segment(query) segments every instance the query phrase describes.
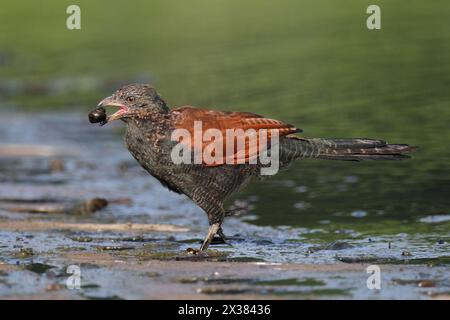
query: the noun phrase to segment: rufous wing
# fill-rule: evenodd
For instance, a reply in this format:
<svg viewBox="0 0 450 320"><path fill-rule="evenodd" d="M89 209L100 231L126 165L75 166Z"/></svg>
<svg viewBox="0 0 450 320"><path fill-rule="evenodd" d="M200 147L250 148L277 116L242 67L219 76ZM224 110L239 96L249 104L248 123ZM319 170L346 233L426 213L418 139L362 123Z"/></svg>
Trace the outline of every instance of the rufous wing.
<svg viewBox="0 0 450 320"><path fill-rule="evenodd" d="M196 108L189 106L184 106L172 110L173 124L174 129L185 129L190 133L191 141L181 141L181 143L188 143L192 150L202 154L206 150L208 155L213 141L215 146L222 146L222 152L216 155L217 147L212 154L217 156L214 162L202 162L207 166L217 166L225 164L233 164L252 163L260 154L266 150L275 129L280 137L302 131L294 126L278 120L266 118L260 115L246 112L227 112ZM208 129L216 129L210 138L203 141L204 134L208 135ZM193 140L199 137L202 139L201 143Z"/></svg>

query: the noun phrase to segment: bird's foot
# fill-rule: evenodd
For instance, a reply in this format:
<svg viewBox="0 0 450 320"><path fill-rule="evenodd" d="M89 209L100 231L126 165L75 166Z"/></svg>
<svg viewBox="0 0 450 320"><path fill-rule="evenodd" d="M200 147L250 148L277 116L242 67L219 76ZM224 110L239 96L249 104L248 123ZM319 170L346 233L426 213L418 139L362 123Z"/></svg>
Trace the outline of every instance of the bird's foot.
<svg viewBox="0 0 450 320"><path fill-rule="evenodd" d="M218 231L217 230L217 234L222 241L224 242L222 243L227 243L227 238L224 233L222 228L220 227Z"/></svg>
<svg viewBox="0 0 450 320"><path fill-rule="evenodd" d="M214 238L212 243L223 244L225 244L231 247L233 246L229 243L229 242L227 237L225 235L222 228L221 227L217 233L218 237L216 237Z"/></svg>

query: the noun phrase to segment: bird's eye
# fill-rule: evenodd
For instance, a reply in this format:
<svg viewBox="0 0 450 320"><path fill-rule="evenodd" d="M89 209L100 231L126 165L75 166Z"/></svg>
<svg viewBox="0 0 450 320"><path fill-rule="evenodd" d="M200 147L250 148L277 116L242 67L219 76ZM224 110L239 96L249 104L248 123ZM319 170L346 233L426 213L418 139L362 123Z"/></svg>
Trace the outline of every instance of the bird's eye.
<svg viewBox="0 0 450 320"><path fill-rule="evenodd" d="M132 96L130 96L125 99L129 102L132 102L136 99Z"/></svg>

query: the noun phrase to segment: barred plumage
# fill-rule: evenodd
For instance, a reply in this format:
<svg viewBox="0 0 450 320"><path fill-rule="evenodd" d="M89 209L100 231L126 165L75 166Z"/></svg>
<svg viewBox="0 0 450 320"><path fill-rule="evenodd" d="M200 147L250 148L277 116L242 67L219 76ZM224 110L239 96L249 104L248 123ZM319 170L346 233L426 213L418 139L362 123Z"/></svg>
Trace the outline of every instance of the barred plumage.
<svg viewBox="0 0 450 320"><path fill-rule="evenodd" d="M341 139L307 139L293 135L301 130L292 125L277 120L246 112L225 112L189 107L182 107L170 110L152 86L135 84L123 87L100 103L98 107L111 106L119 106L120 110L106 119L105 123L118 119L123 120L127 126L125 138L127 148L144 169L172 191L184 194L190 198L206 212L210 223L210 229L200 249L205 251L216 233L224 239L221 225L225 215L223 204L226 198L236 191L252 178L260 176L263 165L259 162L251 164L250 160L259 155L263 150L252 148L247 142L241 150L233 149L232 160L242 158L246 161L242 164L220 161L211 165L203 163L197 164L175 164L171 158L171 151L176 142L171 140L171 135L175 129L183 129L195 135L194 121L202 121L204 131L212 127L223 133L230 129L254 130L258 133L262 130L277 129L280 137L278 146L280 163L283 168L297 159L310 158L332 160L398 160L407 157L405 153L413 152L414 148L404 144L388 144L382 140L361 138ZM190 152L196 152L195 143L191 143ZM198 151L202 152L206 145L202 142ZM269 135L267 142L274 136Z"/></svg>

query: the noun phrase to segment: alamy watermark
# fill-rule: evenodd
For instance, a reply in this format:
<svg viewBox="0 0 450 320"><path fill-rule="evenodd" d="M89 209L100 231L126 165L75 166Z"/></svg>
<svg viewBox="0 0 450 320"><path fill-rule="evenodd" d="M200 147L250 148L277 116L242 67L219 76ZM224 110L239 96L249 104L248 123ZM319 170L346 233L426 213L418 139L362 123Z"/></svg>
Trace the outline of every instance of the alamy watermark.
<svg viewBox="0 0 450 320"><path fill-rule="evenodd" d="M368 289L371 290L381 290L381 270L379 266L377 265L369 265L366 269L367 274L371 274L370 275L367 279L366 284Z"/></svg>
<svg viewBox="0 0 450 320"><path fill-rule="evenodd" d="M66 287L70 290L79 290L81 287L81 270L79 266L77 265L70 265L69 267L68 265L66 272L67 274L71 274L72 275L68 277L66 281Z"/></svg>
<svg viewBox="0 0 450 320"><path fill-rule="evenodd" d="M81 10L79 6L77 5L69 5L66 10L66 13L69 15L66 20L66 26L68 30L80 30L81 28Z"/></svg>
<svg viewBox="0 0 450 320"><path fill-rule="evenodd" d="M69 5L66 9L66 13L69 15L66 20L66 26L68 30L81 30L81 8L77 5ZM377 5L369 5L366 10L366 13L371 15L366 19L366 25L369 30L381 30L381 8Z"/></svg>
<svg viewBox="0 0 450 320"><path fill-rule="evenodd" d="M170 140L178 142L171 151L171 158L174 164L203 164L209 166L217 166L227 164L231 165L242 164L261 164L261 175L273 175L277 173L279 169L279 129L262 129L258 130L252 129L232 129L220 130L216 128L203 129L202 121L194 121L194 126L193 135L189 130L181 128L173 130Z"/></svg>
<svg viewBox="0 0 450 320"><path fill-rule="evenodd" d="M381 10L379 6L377 5L369 5L366 11L367 14L370 14L366 21L366 25L369 30L380 30L381 28Z"/></svg>

